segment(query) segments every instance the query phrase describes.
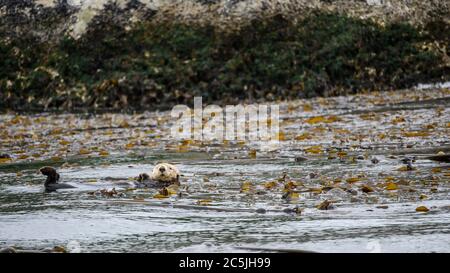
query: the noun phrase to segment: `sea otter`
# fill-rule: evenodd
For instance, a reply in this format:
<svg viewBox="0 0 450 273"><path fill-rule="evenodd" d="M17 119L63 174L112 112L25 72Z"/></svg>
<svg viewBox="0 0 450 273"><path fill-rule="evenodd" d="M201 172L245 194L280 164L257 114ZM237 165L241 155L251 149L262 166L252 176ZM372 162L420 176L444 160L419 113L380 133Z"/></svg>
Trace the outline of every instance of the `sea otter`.
<svg viewBox="0 0 450 273"><path fill-rule="evenodd" d="M59 183L57 182L60 178L60 176L54 168L50 167L47 166L40 169L40 171L43 175L47 176L47 178L44 184L46 193L47 192L52 192L57 190L58 189L64 189L75 188L74 186L67 184L63 183Z"/></svg>
<svg viewBox="0 0 450 273"><path fill-rule="evenodd" d="M151 175L145 173L141 173L137 179L138 183L142 184L142 186L147 187L163 187L168 186L173 184L178 185L180 184L179 179L180 173L176 166L168 163L158 163L153 169Z"/></svg>
<svg viewBox="0 0 450 273"><path fill-rule="evenodd" d="M179 170L174 165L167 163L158 163L153 169L151 175L144 173L140 174L133 186L140 188L150 187L151 188L161 188L166 187L170 185L179 185L179 176L180 178ZM44 167L39 170L43 175L48 176L44 184L46 192L51 192L55 191L59 189L66 189L75 188L74 186L64 183L58 183L60 176L54 168L50 167ZM129 186L129 183L124 184Z"/></svg>

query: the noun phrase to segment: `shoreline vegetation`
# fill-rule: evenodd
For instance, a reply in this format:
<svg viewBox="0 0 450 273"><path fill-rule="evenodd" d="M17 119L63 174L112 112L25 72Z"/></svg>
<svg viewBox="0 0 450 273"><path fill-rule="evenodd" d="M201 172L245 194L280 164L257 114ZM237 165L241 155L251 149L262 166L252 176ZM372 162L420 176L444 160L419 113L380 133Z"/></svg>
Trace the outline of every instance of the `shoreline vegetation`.
<svg viewBox="0 0 450 273"><path fill-rule="evenodd" d="M254 1L260 3L284 2L290 5L262 5L244 16L233 11L232 5L226 10L219 10L221 1L198 1L196 13L192 5L187 7L180 4L152 9L138 1L106 1L102 8L90 13L60 0L50 7L25 0L21 1L6 1L0 8L0 111L8 111L98 109L122 110L127 109L166 110L177 104L193 104L193 96L202 96L205 103L235 104L241 102L273 101L320 96L333 96L372 91L406 89L424 82L444 82L450 80L450 33L449 8L445 1L430 1L437 8L412 7L417 1L412 1L407 13L401 10L379 13L376 4L365 18L358 12L366 1L310 1L310 7L303 1ZM86 27L80 35L74 35L74 30L79 28L82 16L87 17ZM329 8L333 3L338 7L341 2L349 2L349 10ZM246 1L228 1L237 5Z"/></svg>

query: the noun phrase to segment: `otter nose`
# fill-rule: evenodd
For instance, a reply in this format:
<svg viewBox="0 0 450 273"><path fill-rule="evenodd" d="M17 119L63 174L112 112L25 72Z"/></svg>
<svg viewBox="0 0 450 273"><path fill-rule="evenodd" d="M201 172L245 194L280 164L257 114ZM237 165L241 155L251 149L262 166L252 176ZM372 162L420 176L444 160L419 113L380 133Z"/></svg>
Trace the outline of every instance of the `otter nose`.
<svg viewBox="0 0 450 273"><path fill-rule="evenodd" d="M166 168L165 170L165 167L160 167L159 170L161 172L165 172Z"/></svg>

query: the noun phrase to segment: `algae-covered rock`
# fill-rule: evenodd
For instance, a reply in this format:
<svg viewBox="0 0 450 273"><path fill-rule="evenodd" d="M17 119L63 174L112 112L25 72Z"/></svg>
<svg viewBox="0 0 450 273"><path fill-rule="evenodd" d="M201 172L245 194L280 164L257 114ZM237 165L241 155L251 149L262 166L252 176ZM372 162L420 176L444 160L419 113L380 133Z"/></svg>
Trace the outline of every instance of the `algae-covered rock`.
<svg viewBox="0 0 450 273"><path fill-rule="evenodd" d="M244 100L271 100L304 97L338 95L363 91L408 88L420 82L446 81L450 76L449 40L444 34L450 25L445 15L448 8L445 1L432 1L427 4L416 1L390 1L390 5L364 1L252 1L198 1L189 3L156 1L89 1L90 5L74 6L63 0L50 3L24 0L2 2L0 21L0 107L16 109L46 109L50 108L71 109L80 107L121 109L128 108L164 109L180 103L192 103L192 96L202 95L205 102L218 102L233 103ZM387 19L376 12L382 9L391 11ZM371 16L359 16L364 9L373 11ZM435 13L432 21L424 12ZM397 7L408 7L405 11Z"/></svg>

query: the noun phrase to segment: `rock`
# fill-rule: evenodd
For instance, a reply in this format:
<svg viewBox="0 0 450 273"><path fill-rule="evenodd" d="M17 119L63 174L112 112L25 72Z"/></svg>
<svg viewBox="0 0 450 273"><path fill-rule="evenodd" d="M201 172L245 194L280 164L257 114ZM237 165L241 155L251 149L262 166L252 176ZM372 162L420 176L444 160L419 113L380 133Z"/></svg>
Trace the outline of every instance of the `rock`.
<svg viewBox="0 0 450 273"><path fill-rule="evenodd" d="M380 161L375 157L371 159L371 162L374 164L378 164Z"/></svg>

